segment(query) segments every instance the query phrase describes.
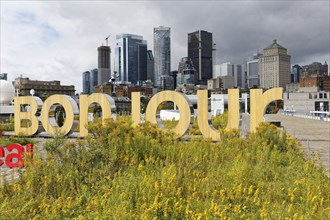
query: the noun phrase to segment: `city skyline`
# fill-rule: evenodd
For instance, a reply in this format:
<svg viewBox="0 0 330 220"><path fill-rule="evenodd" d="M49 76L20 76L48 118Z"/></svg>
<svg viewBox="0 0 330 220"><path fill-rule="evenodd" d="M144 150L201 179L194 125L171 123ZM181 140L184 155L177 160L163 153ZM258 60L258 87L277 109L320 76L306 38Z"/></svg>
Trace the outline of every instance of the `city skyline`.
<svg viewBox="0 0 330 220"><path fill-rule="evenodd" d="M82 92L81 77L82 72L97 67L97 47L107 44L104 39L110 34L109 43L113 52L115 47L115 35L126 32L143 36L148 41L148 49L153 50L153 28L163 25L171 28L171 70L176 70L180 59L187 56L187 34L200 29L213 33L213 38L216 45L216 53L215 64L227 62L242 64L246 62L247 57L254 53L262 51L272 40L276 39L287 48L292 60L291 64L306 65L313 62L329 63L329 2L325 1L308 2L304 1L278 2L257 2L253 1L215 2L184 1L180 2L133 2L43 2L1 1L1 73L9 73L8 79L12 80L21 75L32 79L49 80L60 80L65 84L72 84L76 86L78 92ZM111 53L111 63L113 63L114 53Z"/></svg>

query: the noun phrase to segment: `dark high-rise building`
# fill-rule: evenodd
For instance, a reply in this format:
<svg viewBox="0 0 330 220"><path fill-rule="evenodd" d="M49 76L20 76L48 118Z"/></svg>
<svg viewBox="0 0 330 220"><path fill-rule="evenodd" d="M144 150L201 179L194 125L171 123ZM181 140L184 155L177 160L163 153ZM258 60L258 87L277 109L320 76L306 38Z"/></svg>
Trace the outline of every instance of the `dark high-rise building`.
<svg viewBox="0 0 330 220"><path fill-rule="evenodd" d="M190 58L188 57L183 57L179 63L178 67L177 80L177 84L196 84L198 81L198 76L196 71Z"/></svg>
<svg viewBox="0 0 330 220"><path fill-rule="evenodd" d="M1 73L0 76L0 80L7 80L7 73Z"/></svg>
<svg viewBox="0 0 330 220"><path fill-rule="evenodd" d="M165 77L165 76L169 76L170 72L171 64L171 51L170 28L161 26L159 27L154 28L154 64L155 62L154 69L154 82L156 87L163 89L161 85L167 85L167 83L164 83L164 79L166 81L167 77ZM161 76L164 76L162 79L161 80Z"/></svg>
<svg viewBox="0 0 330 220"><path fill-rule="evenodd" d="M98 85L98 72L96 68L89 71L87 71L83 72L83 89L82 93L85 94L92 94L93 92L94 87Z"/></svg>
<svg viewBox="0 0 330 220"><path fill-rule="evenodd" d="M83 89L82 93L85 94L90 94L90 85L91 85L90 81L90 77L91 73L88 71L84 71L82 75L83 75L83 79L82 83Z"/></svg>
<svg viewBox="0 0 330 220"><path fill-rule="evenodd" d="M151 80L154 84L154 57L152 51L153 50L148 50L147 53L147 80Z"/></svg>
<svg viewBox="0 0 330 220"><path fill-rule="evenodd" d="M243 88L244 90L245 86L245 78L244 71L242 71L242 65L234 64L233 66L234 76L234 80L235 80L234 84L236 84L235 87Z"/></svg>
<svg viewBox="0 0 330 220"><path fill-rule="evenodd" d="M168 75L161 75L160 80L161 84L159 88L161 88L163 90L173 90L174 88L174 80L172 76Z"/></svg>
<svg viewBox="0 0 330 220"><path fill-rule="evenodd" d="M142 36L130 34L121 34L116 36L115 61L115 71L119 76L119 80L125 82L130 82L135 84L140 81L144 81L147 80L147 43L145 39L144 41Z"/></svg>
<svg viewBox="0 0 330 220"><path fill-rule="evenodd" d="M188 70L190 72L193 71L195 72L195 69L193 65L192 60L188 57L182 57L180 61L178 67L178 72L181 73L187 73Z"/></svg>
<svg viewBox="0 0 330 220"><path fill-rule="evenodd" d="M110 66L111 64L110 59L111 55L111 50L109 46L102 46L98 47L98 84L102 84L107 82L110 80L111 76L111 71Z"/></svg>
<svg viewBox="0 0 330 220"><path fill-rule="evenodd" d="M98 85L98 70L99 69L95 68L91 70L90 73L90 94L93 93L94 87Z"/></svg>
<svg viewBox="0 0 330 220"><path fill-rule="evenodd" d="M291 83L299 83L301 71L302 71L302 67L296 64L297 65L292 66L291 79Z"/></svg>
<svg viewBox="0 0 330 220"><path fill-rule="evenodd" d="M188 33L188 57L191 58L193 65L195 68L197 72L199 83L202 84L206 85L207 84L207 80L212 78L213 74L213 46L212 33L206 32L208 31L199 30L191 33Z"/></svg>

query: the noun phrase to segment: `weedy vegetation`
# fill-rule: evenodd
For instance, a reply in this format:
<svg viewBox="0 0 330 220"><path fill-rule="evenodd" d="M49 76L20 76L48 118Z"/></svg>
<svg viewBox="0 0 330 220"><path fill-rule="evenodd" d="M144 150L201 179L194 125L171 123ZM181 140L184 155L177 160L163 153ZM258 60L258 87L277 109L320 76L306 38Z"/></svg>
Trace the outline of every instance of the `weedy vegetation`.
<svg viewBox="0 0 330 220"><path fill-rule="evenodd" d="M7 119L4 121L0 121L0 131L13 131L14 129L14 118L10 118L12 119Z"/></svg>
<svg viewBox="0 0 330 220"><path fill-rule="evenodd" d="M303 153L299 150L300 144L296 139L268 124L262 124L255 133L248 134L246 138L242 139L237 131L226 132L222 130L222 142L214 143L198 136L188 141L183 141L170 131L162 130L149 123L144 123L135 128L128 117L118 117L116 121L110 120L103 124L99 121L89 125L90 136L84 139L74 141L52 140L46 144L47 159L35 156L16 183L4 185L0 190L0 211L2 219L328 219L330 212L329 194L330 190L329 181L322 169L317 167L314 162L303 158Z"/></svg>
<svg viewBox="0 0 330 220"><path fill-rule="evenodd" d="M18 137L10 136L8 137L0 137L0 145L4 147L5 147L10 144L13 143L17 143L23 145L30 144L34 144L37 142L34 139L26 137Z"/></svg>

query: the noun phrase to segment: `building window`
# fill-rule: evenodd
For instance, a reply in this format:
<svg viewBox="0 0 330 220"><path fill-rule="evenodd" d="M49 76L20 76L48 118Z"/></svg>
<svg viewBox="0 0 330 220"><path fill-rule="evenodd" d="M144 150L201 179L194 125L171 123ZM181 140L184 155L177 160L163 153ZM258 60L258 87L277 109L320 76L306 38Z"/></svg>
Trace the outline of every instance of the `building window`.
<svg viewBox="0 0 330 220"><path fill-rule="evenodd" d="M324 93L324 98L327 99L327 93Z"/></svg>
<svg viewBox="0 0 330 220"><path fill-rule="evenodd" d="M319 98L322 99L323 97L323 93L319 93Z"/></svg>

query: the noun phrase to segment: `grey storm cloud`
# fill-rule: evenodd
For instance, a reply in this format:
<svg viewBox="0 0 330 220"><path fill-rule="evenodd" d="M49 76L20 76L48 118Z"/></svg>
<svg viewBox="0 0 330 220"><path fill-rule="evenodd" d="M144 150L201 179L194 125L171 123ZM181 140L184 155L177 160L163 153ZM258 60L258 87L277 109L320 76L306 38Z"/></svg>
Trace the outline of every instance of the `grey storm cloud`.
<svg viewBox="0 0 330 220"><path fill-rule="evenodd" d="M171 27L171 67L176 70L181 57L187 56L187 33L199 30L205 30L213 33L213 38L216 45L216 63L229 62L241 64L245 63L247 57L258 51L260 52L275 39L283 46L287 48L292 58L290 63L304 65L315 61L320 62L329 61L330 38L329 21L329 1L126 1L122 2L116 1L53 1L49 2L35 1L31 2L19 1L1 1L1 72L8 72L12 80L21 74L32 79L60 80L65 84L74 84L79 92L81 88L81 72L97 67L97 55L96 48L105 42L104 38L111 34L109 43L112 48L114 58L115 35L122 33L128 33L142 35L148 42L148 48L153 50L153 28L162 25Z"/></svg>
<svg viewBox="0 0 330 220"><path fill-rule="evenodd" d="M224 1L198 2L193 1L191 2L179 2L171 7L172 2L161 4L154 3L157 8L171 8L171 10L159 10L164 18L174 27L177 33L173 37L180 39L180 44L186 47L187 41L187 32L191 32L198 29L203 29L212 32L214 40L216 44L218 62L224 62L229 61L237 63L245 63L246 57L257 51L262 52L263 48L271 44L273 39L277 39L280 44L287 48L289 53L292 57L292 62L303 64L307 62L329 60L329 1L323 1L316 2L306 1L268 1L264 2L256 1L243 1L222 2Z"/></svg>

